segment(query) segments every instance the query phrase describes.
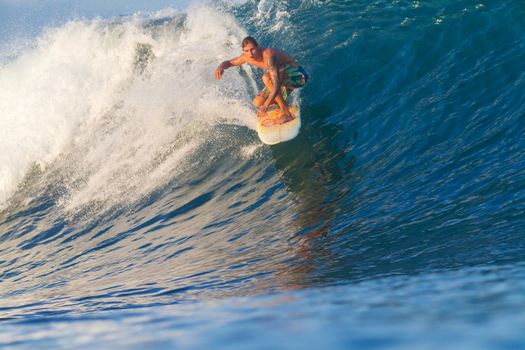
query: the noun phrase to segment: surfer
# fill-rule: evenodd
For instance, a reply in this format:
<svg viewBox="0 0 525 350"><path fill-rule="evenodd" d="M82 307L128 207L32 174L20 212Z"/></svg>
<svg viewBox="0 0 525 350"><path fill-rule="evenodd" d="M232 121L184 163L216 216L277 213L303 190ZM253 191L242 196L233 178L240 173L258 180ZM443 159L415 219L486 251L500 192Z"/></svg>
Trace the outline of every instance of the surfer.
<svg viewBox="0 0 525 350"><path fill-rule="evenodd" d="M287 96L293 89L302 87L308 82L308 75L300 65L291 57L285 53L277 49L261 47L253 37L249 36L242 40L242 55L232 59L222 62L215 71L215 79L220 80L225 70L234 66L239 66L245 63L254 65L267 71L262 78L265 88L257 95L253 101L254 106L259 109L257 115L260 118L264 117L269 106L276 103L279 107L284 117L283 123L293 118L285 103Z"/></svg>

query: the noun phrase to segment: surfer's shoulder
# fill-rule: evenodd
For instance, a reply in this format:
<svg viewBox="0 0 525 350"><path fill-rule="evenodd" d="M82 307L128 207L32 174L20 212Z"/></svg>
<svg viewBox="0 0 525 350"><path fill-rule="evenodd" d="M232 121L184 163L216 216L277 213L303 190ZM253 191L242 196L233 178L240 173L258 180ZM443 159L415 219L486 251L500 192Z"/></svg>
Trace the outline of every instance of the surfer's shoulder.
<svg viewBox="0 0 525 350"><path fill-rule="evenodd" d="M275 49L269 48L265 48L262 53L262 58L265 65L267 69L270 69L274 67L277 68L277 63L278 53Z"/></svg>
<svg viewBox="0 0 525 350"><path fill-rule="evenodd" d="M298 63L290 56L284 52L280 50L272 48L266 48L267 51L263 51L263 58L266 63L271 58L275 63L278 67L280 67L288 63L288 64L292 64L294 66L298 66Z"/></svg>
<svg viewBox="0 0 525 350"><path fill-rule="evenodd" d="M271 48L263 48L262 51L263 58L269 58L269 57L277 55L277 51L275 49Z"/></svg>

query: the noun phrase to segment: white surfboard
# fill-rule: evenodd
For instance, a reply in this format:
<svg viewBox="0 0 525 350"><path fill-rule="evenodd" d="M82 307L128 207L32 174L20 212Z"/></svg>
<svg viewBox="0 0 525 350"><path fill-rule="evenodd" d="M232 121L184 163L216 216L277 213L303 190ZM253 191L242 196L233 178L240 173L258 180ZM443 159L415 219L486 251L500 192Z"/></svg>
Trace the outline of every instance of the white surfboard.
<svg viewBox="0 0 525 350"><path fill-rule="evenodd" d="M297 136L299 132L301 124L300 113L299 109L296 107L292 107L288 109L294 118L293 119L283 123L281 112L278 108L268 112L266 116L258 120L257 131L259 137L264 144L272 145L291 140Z"/></svg>

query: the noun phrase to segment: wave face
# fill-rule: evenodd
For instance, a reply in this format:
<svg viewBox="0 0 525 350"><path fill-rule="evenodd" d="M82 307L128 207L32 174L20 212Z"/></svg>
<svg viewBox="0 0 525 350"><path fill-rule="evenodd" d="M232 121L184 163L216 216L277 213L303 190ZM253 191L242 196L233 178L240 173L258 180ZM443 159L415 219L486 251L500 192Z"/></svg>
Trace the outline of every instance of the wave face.
<svg viewBox="0 0 525 350"><path fill-rule="evenodd" d="M523 318L512 311L524 307L525 151L525 21L525 7L518 1L483 2L459 1L284 1L260 0L106 19L76 20L44 30L34 41L12 45L0 55L0 164L0 318L4 326L0 346L106 347L110 344L128 347L269 347L277 343L284 347L328 345L332 348L394 346L401 348L440 347L453 339L472 349L499 343L502 329L509 344L523 344ZM221 81L214 81L213 71L219 62L240 54L240 42L249 32L264 46L281 48L295 56L312 78L295 96L300 102L303 125L300 135L291 142L270 147L262 145L254 132L255 116L250 102L260 86L260 71L246 67L228 70Z"/></svg>

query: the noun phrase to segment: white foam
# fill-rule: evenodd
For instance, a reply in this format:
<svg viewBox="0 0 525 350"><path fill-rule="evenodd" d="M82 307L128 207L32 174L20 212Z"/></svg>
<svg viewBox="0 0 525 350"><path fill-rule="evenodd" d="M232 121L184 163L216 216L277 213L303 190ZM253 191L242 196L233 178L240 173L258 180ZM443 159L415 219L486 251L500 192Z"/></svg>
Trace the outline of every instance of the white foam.
<svg viewBox="0 0 525 350"><path fill-rule="evenodd" d="M283 31L290 27L291 23L291 16L287 9L287 2L278 0L260 0L257 6L257 11L255 15L254 19L258 27L265 28L269 32L278 32Z"/></svg>
<svg viewBox="0 0 525 350"><path fill-rule="evenodd" d="M173 11L158 12L154 16L158 21L153 25L150 17L139 16L111 21L72 21L61 27L49 30L39 38L34 48L0 68L0 87L2 94L0 101L0 207L5 204L29 169L36 163L44 170L50 166L63 168L71 188L62 201L67 207L74 208L93 201L106 201L117 198L139 196L169 179L187 153L199 144L200 140L180 141L190 127L212 125L223 119L236 119L239 123L253 126L249 87L253 82L242 78L234 69L226 73L222 81L215 81L213 72L217 64L240 53L239 44L246 33L232 16L203 6L187 9L185 14ZM137 72L136 58L138 45L148 48L152 54L142 73Z"/></svg>
<svg viewBox="0 0 525 350"><path fill-rule="evenodd" d="M242 148L240 153L244 158L249 159L253 158L257 153L259 151L262 149L263 149L264 145L263 143L256 143L258 144L254 144L246 146L245 146Z"/></svg>

